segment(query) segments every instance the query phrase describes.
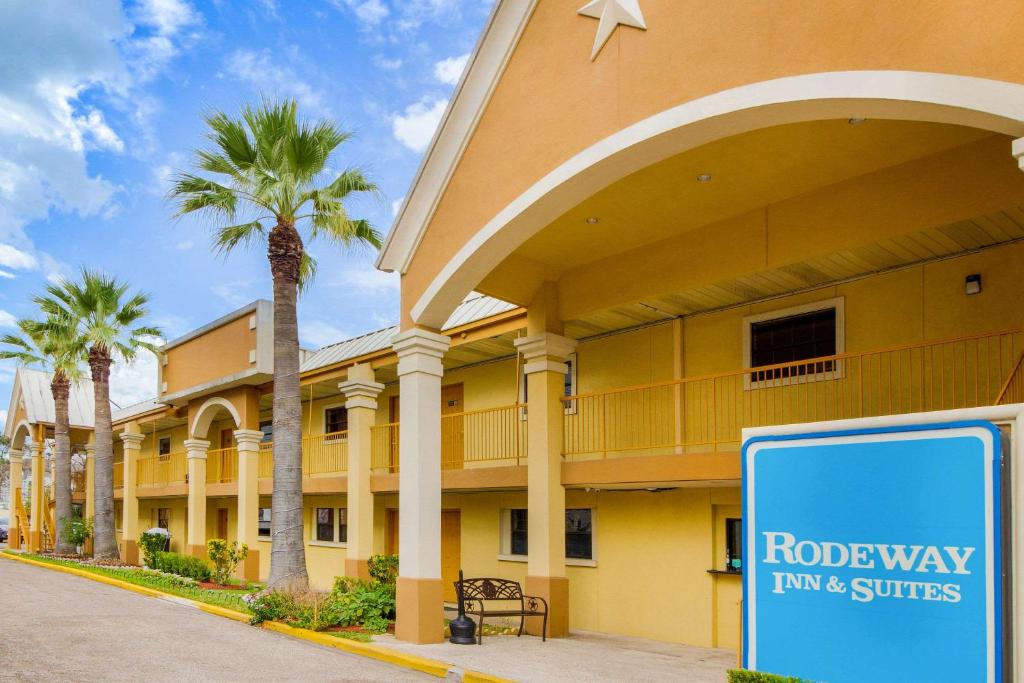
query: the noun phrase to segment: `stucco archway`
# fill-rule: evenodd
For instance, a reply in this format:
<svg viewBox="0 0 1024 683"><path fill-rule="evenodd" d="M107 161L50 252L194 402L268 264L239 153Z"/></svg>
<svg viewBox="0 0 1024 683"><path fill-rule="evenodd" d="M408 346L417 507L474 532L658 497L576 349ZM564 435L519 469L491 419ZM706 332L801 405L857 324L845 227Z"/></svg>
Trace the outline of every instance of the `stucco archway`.
<svg viewBox="0 0 1024 683"><path fill-rule="evenodd" d="M859 117L943 123L977 128L1016 137L1024 137L1024 84L945 74L901 71L846 71L805 75L771 80L730 89L676 106L630 126L588 147L543 177L493 217L449 260L411 308L411 318L416 324L439 329L458 304L502 260L557 217L601 189L630 174L666 158L723 138L767 127L815 120Z"/></svg>
<svg viewBox="0 0 1024 683"><path fill-rule="evenodd" d="M203 403L197 411L189 430L190 438L199 439L206 439L211 425L223 409L231 416L236 429L241 429L241 419L237 408L227 399L220 397L212 397Z"/></svg>
<svg viewBox="0 0 1024 683"><path fill-rule="evenodd" d="M20 452L24 447L26 440L31 441L31 436L32 432L31 425L25 420L23 420L16 425L10 442L11 452Z"/></svg>

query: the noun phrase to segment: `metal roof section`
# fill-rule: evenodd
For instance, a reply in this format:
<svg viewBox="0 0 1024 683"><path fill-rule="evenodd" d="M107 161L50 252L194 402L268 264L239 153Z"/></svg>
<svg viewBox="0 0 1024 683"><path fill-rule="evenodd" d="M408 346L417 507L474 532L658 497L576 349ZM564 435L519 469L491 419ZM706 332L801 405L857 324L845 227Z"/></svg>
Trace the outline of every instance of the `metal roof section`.
<svg viewBox="0 0 1024 683"><path fill-rule="evenodd" d="M127 406L112 413L112 423L116 423L121 422L136 416L168 408L167 404L158 401L154 398Z"/></svg>
<svg viewBox="0 0 1024 683"><path fill-rule="evenodd" d="M17 407L14 401L19 401L24 407L28 422L32 424L53 424L55 419L55 410L50 385L50 374L43 371L26 368L19 368L16 373L14 390L12 394L12 404L5 427L5 434L16 427L12 424ZM84 378L72 384L69 396L69 422L71 427L82 428L92 428L94 424L94 408L93 387L91 379Z"/></svg>
<svg viewBox="0 0 1024 683"><path fill-rule="evenodd" d="M308 355L300 368L300 372L307 372L372 353L390 349L399 330L399 326L393 326L357 337L326 346L315 352ZM442 332L516 309L517 305L474 292L473 291L456 309L442 328Z"/></svg>

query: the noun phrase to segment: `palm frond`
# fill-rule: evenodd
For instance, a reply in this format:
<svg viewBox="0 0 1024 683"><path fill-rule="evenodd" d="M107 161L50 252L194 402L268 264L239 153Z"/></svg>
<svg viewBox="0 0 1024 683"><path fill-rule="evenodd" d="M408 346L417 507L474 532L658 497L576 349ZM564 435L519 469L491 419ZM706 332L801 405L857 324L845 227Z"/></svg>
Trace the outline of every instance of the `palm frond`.
<svg viewBox="0 0 1024 683"><path fill-rule="evenodd" d="M219 253L228 253L240 244L250 246L265 235L265 229L259 221L254 221L247 223L217 228L214 233L213 240L215 250Z"/></svg>

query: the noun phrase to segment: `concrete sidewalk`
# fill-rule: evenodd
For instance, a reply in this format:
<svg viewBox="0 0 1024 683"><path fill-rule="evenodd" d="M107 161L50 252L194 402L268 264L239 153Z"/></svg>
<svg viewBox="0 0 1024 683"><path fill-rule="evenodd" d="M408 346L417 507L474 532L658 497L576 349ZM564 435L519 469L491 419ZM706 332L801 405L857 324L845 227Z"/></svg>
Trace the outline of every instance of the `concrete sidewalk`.
<svg viewBox="0 0 1024 683"><path fill-rule="evenodd" d="M375 637L375 642L412 654L450 662L462 668L479 671L525 683L581 683L593 681L668 681L692 683L725 683L727 669L736 667L736 653L732 650L701 648L641 639L610 636L593 633L577 632L570 637L542 642L540 638L529 636L485 636L482 645L454 645L447 642L433 645L414 645L400 642L389 636Z"/></svg>

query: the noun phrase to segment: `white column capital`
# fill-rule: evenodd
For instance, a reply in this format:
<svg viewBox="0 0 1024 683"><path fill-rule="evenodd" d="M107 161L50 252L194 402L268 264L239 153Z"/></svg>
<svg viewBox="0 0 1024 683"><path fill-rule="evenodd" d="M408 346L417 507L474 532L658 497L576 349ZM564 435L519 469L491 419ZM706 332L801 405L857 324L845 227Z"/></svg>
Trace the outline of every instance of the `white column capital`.
<svg viewBox="0 0 1024 683"><path fill-rule="evenodd" d="M1024 172L1024 138L1018 138L1012 142L1011 149L1012 156L1018 161L1019 168Z"/></svg>
<svg viewBox="0 0 1024 683"><path fill-rule="evenodd" d="M442 359L450 344L450 340L447 336L425 330L414 328L399 334L394 343L393 348L399 357L398 370L398 376L415 373L423 373L441 377L443 373Z"/></svg>
<svg viewBox="0 0 1024 683"><path fill-rule="evenodd" d="M145 435L137 433L126 433L121 434L120 436L125 448L133 449L137 449L141 448L142 441L145 439Z"/></svg>
<svg viewBox="0 0 1024 683"><path fill-rule="evenodd" d="M233 435L239 450L258 450L258 445L263 439L264 435L261 430L242 429L234 430Z"/></svg>
<svg viewBox="0 0 1024 683"><path fill-rule="evenodd" d="M385 385L377 382L358 379L349 379L338 384L339 391L345 395L346 401L345 405L346 409L361 408L377 409L377 396L384 390Z"/></svg>
<svg viewBox="0 0 1024 683"><path fill-rule="evenodd" d="M519 338L514 341L514 345L522 354L524 358L524 372L528 374L547 371L555 372L564 374L567 370L565 362L577 347L577 340L551 333L542 333L537 335Z"/></svg>
<svg viewBox="0 0 1024 683"><path fill-rule="evenodd" d="M186 459L198 459L205 460L210 446L210 441L199 439L189 439L184 441L184 445L186 449Z"/></svg>

